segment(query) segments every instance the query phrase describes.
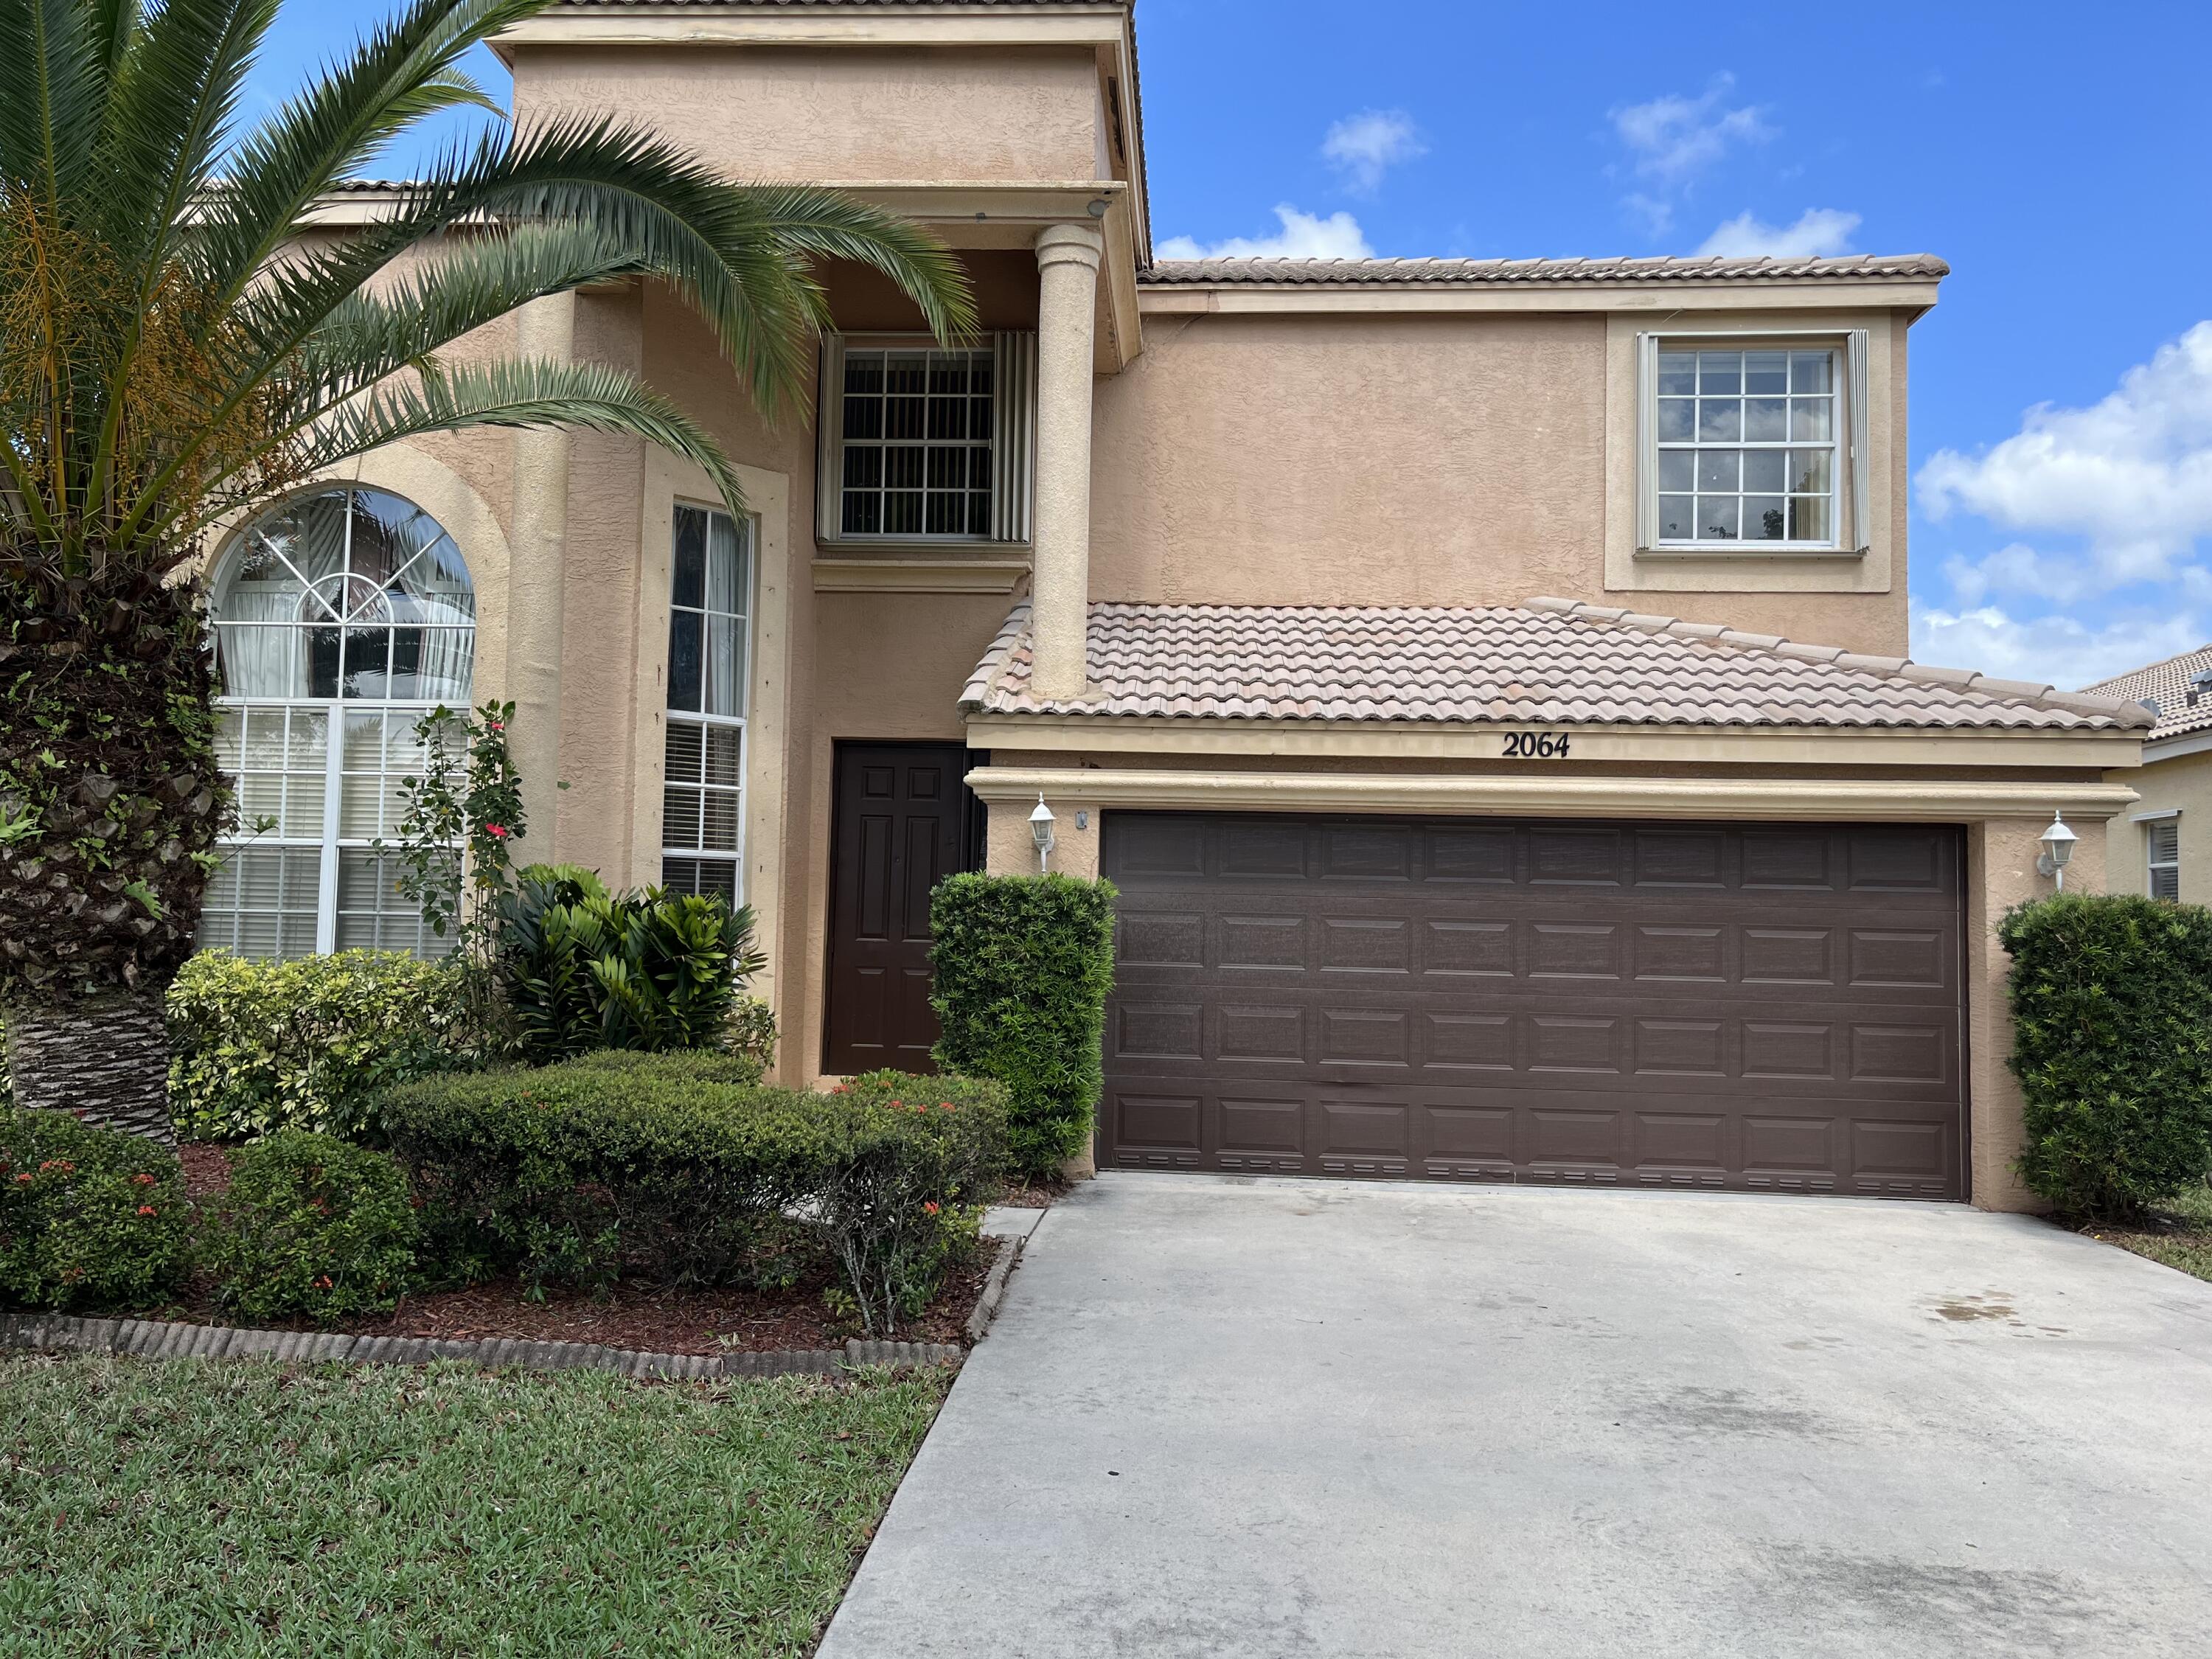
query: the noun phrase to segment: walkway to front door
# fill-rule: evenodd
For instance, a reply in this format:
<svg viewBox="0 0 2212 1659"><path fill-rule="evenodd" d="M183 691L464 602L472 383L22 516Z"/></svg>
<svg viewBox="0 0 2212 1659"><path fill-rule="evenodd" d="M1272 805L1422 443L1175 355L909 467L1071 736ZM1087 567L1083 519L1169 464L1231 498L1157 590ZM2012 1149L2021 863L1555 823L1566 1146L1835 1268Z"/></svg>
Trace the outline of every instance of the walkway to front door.
<svg viewBox="0 0 2212 1659"><path fill-rule="evenodd" d="M824 1072L848 1075L886 1066L922 1074L934 1071L930 1052L940 1031L930 1003L929 899L932 888L945 875L972 867L977 807L964 783L966 751L957 744L897 744L854 742L837 745L836 768Z"/></svg>
<svg viewBox="0 0 2212 1659"><path fill-rule="evenodd" d="M973 1352L820 1650L823 1659L1722 1659L2202 1654L2212 1621L2212 1286L2040 1222L1948 1206L1728 1195L1608 1194L1109 1173L1055 1206L1038 1226L994 1333Z"/></svg>

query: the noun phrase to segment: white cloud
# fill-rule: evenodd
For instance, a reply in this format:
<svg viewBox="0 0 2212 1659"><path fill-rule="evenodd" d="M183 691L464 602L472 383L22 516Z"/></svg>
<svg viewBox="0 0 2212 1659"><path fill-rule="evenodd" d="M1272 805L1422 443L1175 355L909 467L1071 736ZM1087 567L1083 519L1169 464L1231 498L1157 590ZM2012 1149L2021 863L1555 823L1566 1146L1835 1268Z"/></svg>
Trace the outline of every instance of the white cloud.
<svg viewBox="0 0 2212 1659"><path fill-rule="evenodd" d="M1763 222L1749 210L1720 225L1698 250L1701 255L1750 258L1802 258L1833 256L1848 252L1851 237L1862 221L1859 214L1831 209L1810 209L1792 225L1779 227Z"/></svg>
<svg viewBox="0 0 2212 1659"><path fill-rule="evenodd" d="M1615 133L1629 152L1635 173L1668 189L1680 189L1737 145L1759 141L1771 135L1758 106L1727 106L1735 76L1725 73L1715 77L1704 94L1693 99L1677 94L1663 95L1644 103L1614 108L1609 114Z"/></svg>
<svg viewBox="0 0 2212 1659"><path fill-rule="evenodd" d="M1285 204L1274 208L1281 228L1277 234L1259 239L1235 237L1206 246L1188 236L1176 236L1162 242L1155 252L1161 259L1246 258L1327 259L1372 258L1373 252L1355 218L1343 210L1323 218Z"/></svg>
<svg viewBox="0 0 2212 1659"><path fill-rule="evenodd" d="M1353 189L1370 193L1379 185L1388 167L1426 154L1411 118L1405 112L1370 110L1339 120L1329 128L1322 147L1322 155L1345 174Z"/></svg>
<svg viewBox="0 0 2212 1659"><path fill-rule="evenodd" d="M2018 619L1994 605L1954 611L1914 605L1911 620L1911 653L1916 660L1943 665L1975 668L1997 677L2050 683L2066 688L2075 688L2203 646L2207 637L2203 625L2195 615L2160 614L2122 618L2092 628L2069 614Z"/></svg>
<svg viewBox="0 0 2212 1659"><path fill-rule="evenodd" d="M2017 530L2080 533L2089 543L2086 571L2076 578L2002 551L1976 567L1986 587L2014 579L2058 599L2120 584L2164 579L2197 539L2212 532L2212 321L2204 321L2122 376L2117 390L2094 406L2076 410L2040 404L2027 412L2019 432L1976 457L1946 449L1929 459L1917 477L1921 507L1934 520L1960 509Z"/></svg>

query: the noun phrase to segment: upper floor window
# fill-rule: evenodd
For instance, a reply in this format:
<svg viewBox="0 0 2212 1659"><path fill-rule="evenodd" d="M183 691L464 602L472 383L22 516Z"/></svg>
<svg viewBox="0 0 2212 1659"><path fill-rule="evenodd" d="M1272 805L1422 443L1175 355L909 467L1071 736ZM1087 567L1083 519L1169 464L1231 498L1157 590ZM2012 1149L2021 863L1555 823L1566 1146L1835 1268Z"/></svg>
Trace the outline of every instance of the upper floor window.
<svg viewBox="0 0 2212 1659"><path fill-rule="evenodd" d="M1034 435L1034 335L1000 333L988 346L947 350L926 341L834 336L824 341L818 533L827 542L1026 542L1030 532L1030 475Z"/></svg>
<svg viewBox="0 0 2212 1659"><path fill-rule="evenodd" d="M239 830L226 842L204 903L200 942L258 957L285 957L359 946L444 954L454 941L433 933L397 885L398 868L371 843L398 831L403 811L400 779L421 773L423 754L415 728L440 703L465 709L471 696L475 638L472 585L459 550L439 525L405 500L380 490L337 486L297 498L249 526L217 563L210 600L219 647L218 753L236 791Z"/></svg>
<svg viewBox="0 0 2212 1659"><path fill-rule="evenodd" d="M1735 343L1719 338L1640 337L1645 452L1638 462L1645 522L1638 545L1650 549L1837 551L1864 545L1864 335L1856 331L1840 346L1818 342Z"/></svg>
<svg viewBox="0 0 2212 1659"><path fill-rule="evenodd" d="M744 787L753 592L752 526L721 512L678 503L674 514L663 820L663 884L686 894L719 894L735 905L743 896Z"/></svg>
<svg viewBox="0 0 2212 1659"><path fill-rule="evenodd" d="M1662 543L1748 540L1832 545L1835 530L1837 398L1834 355L1827 350L1662 350L1659 357L1657 410L1659 538Z"/></svg>

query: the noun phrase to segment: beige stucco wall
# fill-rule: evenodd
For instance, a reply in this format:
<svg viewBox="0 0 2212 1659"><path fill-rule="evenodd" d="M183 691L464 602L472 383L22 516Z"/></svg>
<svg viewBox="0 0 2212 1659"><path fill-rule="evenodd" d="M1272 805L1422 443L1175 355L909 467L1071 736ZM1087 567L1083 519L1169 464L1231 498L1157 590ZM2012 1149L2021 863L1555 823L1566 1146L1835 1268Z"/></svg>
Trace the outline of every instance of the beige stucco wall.
<svg viewBox="0 0 2212 1659"><path fill-rule="evenodd" d="M514 111L524 124L574 112L597 116L612 110L650 125L738 179L844 181L1063 181L1099 177L1102 125L1096 58L1085 47L887 49L693 45L610 48L529 46L514 54Z"/></svg>
<svg viewBox="0 0 2212 1659"><path fill-rule="evenodd" d="M1547 593L1599 599L1869 652L1904 652L1903 323L1876 313L1761 319L1771 327L1868 325L1877 341L1873 356L1875 548L1866 556L1803 560L1749 556L1641 562L1627 549L1626 578L1608 573L1633 531L1633 375L1623 385L1616 357L1632 346L1635 320L1572 314L1176 315L1150 319L1145 353L1119 377L1098 382L1093 457L1092 592L1096 598L1228 604L1495 605ZM1730 327L1747 319L1683 314L1681 326ZM1613 593L1625 581L1666 592Z"/></svg>
<svg viewBox="0 0 2212 1659"><path fill-rule="evenodd" d="M2179 898L2186 903L2212 904L2212 750L2152 763L2138 769L2112 774L2113 779L2136 789L2142 800L2113 825L2110 875L2113 890L2148 892L2148 825L2136 820L2146 815L2179 811Z"/></svg>

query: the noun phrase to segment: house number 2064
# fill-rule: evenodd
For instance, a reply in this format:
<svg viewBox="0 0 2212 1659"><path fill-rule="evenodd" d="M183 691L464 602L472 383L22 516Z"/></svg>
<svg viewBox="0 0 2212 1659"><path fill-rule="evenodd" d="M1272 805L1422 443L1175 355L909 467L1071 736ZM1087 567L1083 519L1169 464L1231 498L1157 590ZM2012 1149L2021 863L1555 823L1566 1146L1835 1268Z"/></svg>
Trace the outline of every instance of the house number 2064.
<svg viewBox="0 0 2212 1659"><path fill-rule="evenodd" d="M1528 732L1506 733L1504 756L1509 758L1565 758L1568 757L1570 739L1568 734Z"/></svg>

